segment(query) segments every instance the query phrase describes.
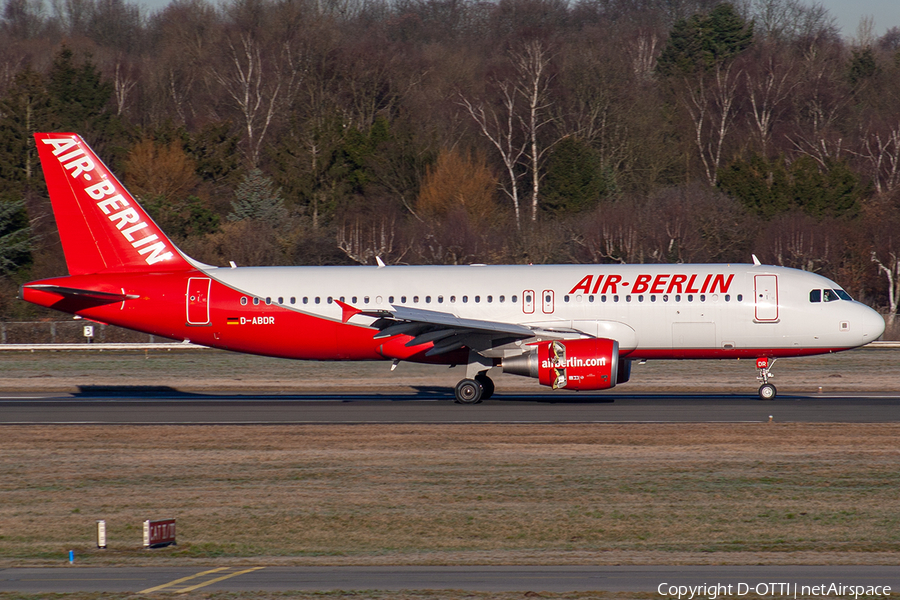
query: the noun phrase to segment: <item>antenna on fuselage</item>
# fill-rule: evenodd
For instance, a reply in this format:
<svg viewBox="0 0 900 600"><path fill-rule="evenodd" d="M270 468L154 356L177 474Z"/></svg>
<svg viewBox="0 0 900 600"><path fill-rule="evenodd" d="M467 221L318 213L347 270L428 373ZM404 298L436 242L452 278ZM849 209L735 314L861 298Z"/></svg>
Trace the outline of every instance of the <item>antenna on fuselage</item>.
<svg viewBox="0 0 900 600"><path fill-rule="evenodd" d="M753 264L755 266L761 266L762 263L759 261L758 257L754 254L752 254Z"/></svg>

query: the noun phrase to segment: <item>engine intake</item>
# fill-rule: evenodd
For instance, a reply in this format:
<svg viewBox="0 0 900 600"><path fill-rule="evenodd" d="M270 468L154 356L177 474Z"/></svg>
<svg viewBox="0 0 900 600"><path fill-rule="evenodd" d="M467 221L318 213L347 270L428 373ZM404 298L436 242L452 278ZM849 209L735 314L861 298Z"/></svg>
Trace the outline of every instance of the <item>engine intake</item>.
<svg viewBox="0 0 900 600"><path fill-rule="evenodd" d="M618 342L610 339L599 338L593 339L559 340L538 343L534 350L517 356L504 358L501 364L503 372L537 378L541 384L549 386L553 389L594 390L610 389L618 383L619 365Z"/></svg>

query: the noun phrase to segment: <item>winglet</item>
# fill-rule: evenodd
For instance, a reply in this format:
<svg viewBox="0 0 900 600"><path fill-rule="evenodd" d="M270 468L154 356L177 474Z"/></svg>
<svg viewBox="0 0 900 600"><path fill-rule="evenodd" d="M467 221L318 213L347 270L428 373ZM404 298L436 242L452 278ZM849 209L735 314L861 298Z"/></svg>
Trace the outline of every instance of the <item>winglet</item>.
<svg viewBox="0 0 900 600"><path fill-rule="evenodd" d="M342 311L342 322L346 323L354 316L363 312L362 310L354 307L343 302L339 300L335 300L335 303L341 307Z"/></svg>

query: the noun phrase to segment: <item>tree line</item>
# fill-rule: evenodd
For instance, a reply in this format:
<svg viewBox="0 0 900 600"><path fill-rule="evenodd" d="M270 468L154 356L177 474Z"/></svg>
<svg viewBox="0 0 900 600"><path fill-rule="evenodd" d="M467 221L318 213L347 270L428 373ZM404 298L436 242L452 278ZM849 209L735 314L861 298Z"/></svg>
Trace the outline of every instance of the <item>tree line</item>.
<svg viewBox="0 0 900 600"><path fill-rule="evenodd" d="M900 295L900 28L875 37L873 22L863 21L853 39L843 40L826 9L796 0L680 0L230 0L219 7L205 0L176 0L153 14L120 0L4 0L0 31L0 319L31 318L42 313L13 299L18 284L66 272L31 133L69 130L82 134L183 251L210 264L374 264L376 256L390 264L536 263L745 262L755 253L763 262L806 269L831 277L857 297L895 315Z"/></svg>

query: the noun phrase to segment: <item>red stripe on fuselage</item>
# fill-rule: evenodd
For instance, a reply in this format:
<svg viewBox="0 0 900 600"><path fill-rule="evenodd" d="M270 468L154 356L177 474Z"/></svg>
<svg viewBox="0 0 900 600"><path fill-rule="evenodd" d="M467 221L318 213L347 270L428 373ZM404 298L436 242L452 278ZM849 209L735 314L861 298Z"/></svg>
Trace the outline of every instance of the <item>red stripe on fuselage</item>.
<svg viewBox="0 0 900 600"><path fill-rule="evenodd" d="M266 304L262 297L257 305L253 303L254 296L234 289L212 278L209 293L209 325L188 325L185 295L189 278L209 277L208 273L193 271L177 273L159 273L82 275L50 279L31 283L117 293L139 296L126 301L103 304L27 287L23 288L23 299L33 303L98 321L152 334L227 350L284 358L316 360L381 360L393 358L439 364L460 364L467 356L458 352L427 358L424 354L434 346L431 342L408 349L404 344L412 337L404 335L382 340L373 340L376 330L363 326L347 324L302 312L277 304ZM238 325L233 324L234 317L241 321ZM242 297L247 299L247 304L241 304Z"/></svg>

